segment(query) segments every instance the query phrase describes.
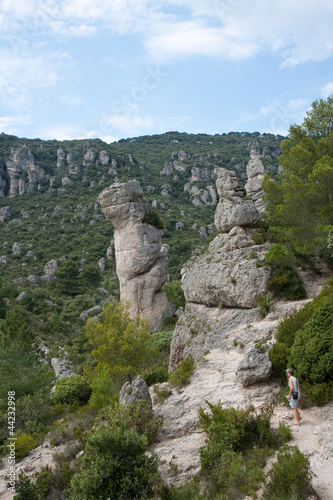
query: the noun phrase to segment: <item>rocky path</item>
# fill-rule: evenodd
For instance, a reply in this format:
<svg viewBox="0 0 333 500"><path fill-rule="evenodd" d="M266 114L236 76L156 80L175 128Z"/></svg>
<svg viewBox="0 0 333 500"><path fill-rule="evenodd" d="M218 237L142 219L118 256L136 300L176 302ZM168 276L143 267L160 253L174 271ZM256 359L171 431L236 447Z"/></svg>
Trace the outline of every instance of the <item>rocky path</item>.
<svg viewBox="0 0 333 500"><path fill-rule="evenodd" d="M302 419L299 427L296 425L292 410L282 404L276 407L272 419L272 427L278 428L279 421L289 426L292 432L292 439L289 444L298 446L301 452L306 456L310 458L311 469L313 473L313 487L316 493L321 500L333 500L333 402L323 408L304 409L300 409Z"/></svg>

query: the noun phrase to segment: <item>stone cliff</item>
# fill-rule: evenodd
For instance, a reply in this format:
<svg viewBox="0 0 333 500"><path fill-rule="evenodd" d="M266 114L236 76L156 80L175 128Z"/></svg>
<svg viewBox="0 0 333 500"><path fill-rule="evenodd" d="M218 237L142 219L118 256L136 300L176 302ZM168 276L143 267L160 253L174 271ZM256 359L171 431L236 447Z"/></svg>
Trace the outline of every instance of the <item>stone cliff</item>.
<svg viewBox="0 0 333 500"><path fill-rule="evenodd" d="M12 197L36 190L39 186L39 182L47 178L47 177L43 169L35 164L34 158L29 148L25 145L20 145L19 147L11 149L11 156L9 161L5 161L9 185L9 197ZM4 186L4 180L2 180L3 188ZM4 194L4 190L2 190L3 196Z"/></svg>
<svg viewBox="0 0 333 500"><path fill-rule="evenodd" d="M162 231L145 222L147 207L140 184L135 180L122 183L115 183L100 193L98 200L101 205L106 218L112 223L115 229L114 236L114 243L117 273L120 284L120 298L129 301L131 317L138 315L148 320L152 331L157 331L164 323L165 318L174 314L175 309L173 305L169 303L165 294L161 289L168 279L167 262L167 247L161 244Z"/></svg>

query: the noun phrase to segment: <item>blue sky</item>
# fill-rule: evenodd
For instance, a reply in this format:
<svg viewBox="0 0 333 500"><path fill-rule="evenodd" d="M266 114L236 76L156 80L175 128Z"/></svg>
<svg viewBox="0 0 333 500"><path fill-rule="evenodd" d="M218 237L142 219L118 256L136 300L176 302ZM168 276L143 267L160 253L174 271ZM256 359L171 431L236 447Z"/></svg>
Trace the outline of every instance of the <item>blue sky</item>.
<svg viewBox="0 0 333 500"><path fill-rule="evenodd" d="M286 134L291 123L301 123L312 102L333 93L333 2L325 0L40 0L0 0L0 131L22 137L48 139L100 138L109 143L122 138L163 133L171 130L180 132L218 134L231 131L266 132Z"/></svg>

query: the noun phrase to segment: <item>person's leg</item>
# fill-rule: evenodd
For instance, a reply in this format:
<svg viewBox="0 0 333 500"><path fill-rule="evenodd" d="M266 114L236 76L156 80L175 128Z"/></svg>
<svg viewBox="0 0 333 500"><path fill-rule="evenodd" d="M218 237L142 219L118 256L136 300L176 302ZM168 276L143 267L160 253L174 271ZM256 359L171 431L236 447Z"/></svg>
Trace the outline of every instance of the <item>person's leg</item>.
<svg viewBox="0 0 333 500"><path fill-rule="evenodd" d="M300 425L300 416L299 412L297 408L293 408L293 412L296 419L297 425Z"/></svg>

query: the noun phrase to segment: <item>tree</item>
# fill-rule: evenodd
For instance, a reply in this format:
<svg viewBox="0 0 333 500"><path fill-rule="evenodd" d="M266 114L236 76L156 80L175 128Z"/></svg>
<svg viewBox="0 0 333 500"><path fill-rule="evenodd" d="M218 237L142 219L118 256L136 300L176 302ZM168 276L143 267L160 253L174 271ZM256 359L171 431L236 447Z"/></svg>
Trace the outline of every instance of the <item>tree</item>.
<svg viewBox="0 0 333 500"><path fill-rule="evenodd" d="M282 154L279 159L283 169L276 183L266 176L262 184L267 202L267 210L271 229L285 240L290 241L295 249L302 253L318 251L326 247L327 234L333 225L333 131L332 127L333 117L333 95L326 100L318 100L314 102L302 125L292 125L289 130L289 138L281 143Z"/></svg>
<svg viewBox="0 0 333 500"><path fill-rule="evenodd" d="M92 346L92 354L97 364L93 374L97 375L104 368L109 372L116 385L123 384L126 380L132 381L133 377L150 364L154 359L158 357L158 352L153 344L154 340L149 331L148 322L142 320L138 317L131 319L126 305L123 303L118 304L114 301L104 307L98 322L88 319L86 329L86 334Z"/></svg>
<svg viewBox="0 0 333 500"><path fill-rule="evenodd" d="M84 285L87 288L93 287L96 288L100 285L101 281L101 273L99 267L94 263L89 263L84 266L84 267L81 274L81 278Z"/></svg>
<svg viewBox="0 0 333 500"><path fill-rule="evenodd" d="M79 264L73 260L69 259L62 264L60 268L56 271L55 275L57 279L57 287L61 293L74 296L80 293L81 287L79 268Z"/></svg>

